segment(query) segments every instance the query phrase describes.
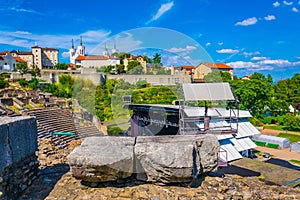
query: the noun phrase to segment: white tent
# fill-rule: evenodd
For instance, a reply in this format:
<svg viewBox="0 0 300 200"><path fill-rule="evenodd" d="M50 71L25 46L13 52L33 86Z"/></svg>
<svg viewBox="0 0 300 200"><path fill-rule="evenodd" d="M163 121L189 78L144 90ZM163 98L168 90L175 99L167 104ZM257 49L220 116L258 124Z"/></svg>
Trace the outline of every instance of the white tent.
<svg viewBox="0 0 300 200"><path fill-rule="evenodd" d="M252 139L258 141L262 142L266 142L268 144L278 144L283 150L283 148L287 148L290 147L290 143L289 139L285 138L278 137L274 136L265 135L261 134L257 135L252 136Z"/></svg>
<svg viewBox="0 0 300 200"><path fill-rule="evenodd" d="M300 142L293 142L295 143L291 144L291 150L289 151L294 152L299 152L300 154Z"/></svg>

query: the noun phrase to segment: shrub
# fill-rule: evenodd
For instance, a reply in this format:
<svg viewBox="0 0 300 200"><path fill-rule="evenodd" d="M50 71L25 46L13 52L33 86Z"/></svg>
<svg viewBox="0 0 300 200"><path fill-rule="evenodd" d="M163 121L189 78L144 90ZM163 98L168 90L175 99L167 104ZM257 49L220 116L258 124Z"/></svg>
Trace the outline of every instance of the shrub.
<svg viewBox="0 0 300 200"><path fill-rule="evenodd" d="M27 87L29 84L29 82L25 80L21 79L19 82L20 86L25 87Z"/></svg>
<svg viewBox="0 0 300 200"><path fill-rule="evenodd" d="M0 89L4 88L10 85L9 84L9 83L5 80L2 78L0 78Z"/></svg>
<svg viewBox="0 0 300 200"><path fill-rule="evenodd" d="M258 119L254 117L252 118L249 119L249 120L251 123L252 124L255 126L263 126L263 122L262 122Z"/></svg>

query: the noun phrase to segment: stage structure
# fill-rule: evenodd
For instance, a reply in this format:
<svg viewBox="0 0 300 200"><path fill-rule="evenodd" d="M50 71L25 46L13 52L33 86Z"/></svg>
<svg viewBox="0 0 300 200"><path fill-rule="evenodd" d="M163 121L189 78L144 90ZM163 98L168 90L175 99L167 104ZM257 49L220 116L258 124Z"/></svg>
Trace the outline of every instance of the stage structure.
<svg viewBox="0 0 300 200"><path fill-rule="evenodd" d="M179 134L183 135L206 134L214 134L218 138L220 145L220 162L227 164L227 162L242 158L242 156L249 156L251 153L251 149L257 147L249 138L260 133L247 119L252 116L247 110L238 110L238 102L235 98L228 83L201 83L197 84L182 84L182 95L178 95L183 97L174 103L176 105L148 104L127 104L123 107L133 111L130 121L132 126L128 132L130 136L136 137L140 135L146 136L161 135L174 135Z"/></svg>

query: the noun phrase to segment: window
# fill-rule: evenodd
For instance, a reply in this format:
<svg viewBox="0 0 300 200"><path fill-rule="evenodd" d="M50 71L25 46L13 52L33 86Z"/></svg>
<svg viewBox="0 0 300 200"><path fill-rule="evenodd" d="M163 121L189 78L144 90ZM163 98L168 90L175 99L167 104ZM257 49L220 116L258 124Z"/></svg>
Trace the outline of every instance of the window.
<svg viewBox="0 0 300 200"><path fill-rule="evenodd" d="M179 83L179 78L175 78L175 83Z"/></svg>

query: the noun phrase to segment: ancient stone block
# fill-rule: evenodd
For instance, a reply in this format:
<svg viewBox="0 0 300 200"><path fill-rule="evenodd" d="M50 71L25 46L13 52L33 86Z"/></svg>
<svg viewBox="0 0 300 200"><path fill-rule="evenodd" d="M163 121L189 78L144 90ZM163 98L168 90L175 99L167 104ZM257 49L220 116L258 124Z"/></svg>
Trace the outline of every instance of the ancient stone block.
<svg viewBox="0 0 300 200"><path fill-rule="evenodd" d="M134 146L135 138L129 137L108 137L90 137L85 139L81 146L74 149L69 156L68 159L71 170L74 177L90 182L96 182L117 181L115 180L126 178L131 176L133 171L133 150Z"/></svg>

